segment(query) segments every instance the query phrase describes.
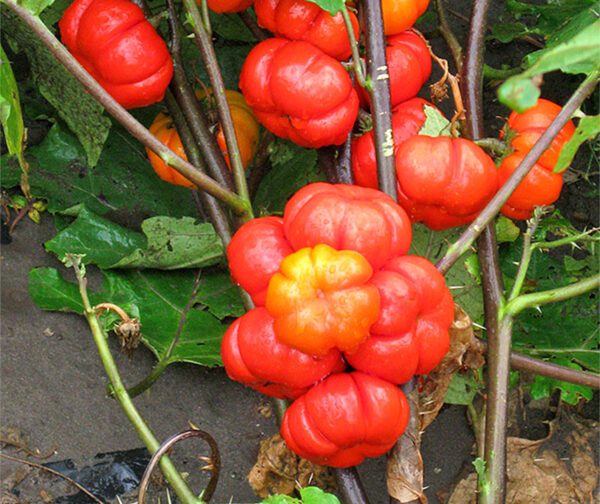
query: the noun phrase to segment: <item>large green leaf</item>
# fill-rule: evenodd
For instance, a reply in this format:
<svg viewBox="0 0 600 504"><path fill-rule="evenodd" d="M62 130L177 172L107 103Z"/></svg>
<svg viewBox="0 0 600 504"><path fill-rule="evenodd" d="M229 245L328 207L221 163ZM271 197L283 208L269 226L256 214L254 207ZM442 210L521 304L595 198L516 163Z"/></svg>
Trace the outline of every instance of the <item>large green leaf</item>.
<svg viewBox="0 0 600 504"><path fill-rule="evenodd" d="M566 170L570 165L581 144L587 141L595 139L600 133L600 115L594 116L586 116L581 119L573 136L563 147L556 165L554 169L554 173L560 173Z"/></svg>
<svg viewBox="0 0 600 504"><path fill-rule="evenodd" d="M19 4L31 12L35 16L37 16L54 2L54 0L20 0Z"/></svg>
<svg viewBox="0 0 600 504"><path fill-rule="evenodd" d="M178 217L197 213L189 189L166 183L156 176L147 159L144 149L119 126L113 127L96 168L92 171L87 164L85 152L75 136L59 124L55 124L41 143L28 149L26 155L32 169L30 176L32 194L38 198L45 198L49 201L48 210L53 213L66 211L77 205L83 204L97 215L119 210L137 211L144 215L165 215ZM20 171L16 164L2 158L2 187L13 187L19 185Z"/></svg>
<svg viewBox="0 0 600 504"><path fill-rule="evenodd" d="M6 9L2 9L1 19L3 28L3 35L16 45L19 49L24 51L31 65L32 74L40 92L53 106L59 115L77 136L84 148L87 155L87 161L90 167L96 166L111 127L111 122L104 114L104 108L85 91L84 87L60 64L38 38L29 29L23 22Z"/></svg>
<svg viewBox="0 0 600 504"><path fill-rule="evenodd" d="M63 229L55 236L45 243L46 250L55 254L62 261L66 253L84 254L84 262L98 265L102 268L108 268L137 249L143 247L145 243L144 237L140 233L129 230L91 212L84 207L79 213L75 221Z"/></svg>
<svg viewBox="0 0 600 504"><path fill-rule="evenodd" d="M83 208L73 222L45 244L47 250L54 253L62 260L67 253L85 254L84 263L97 265L102 268L147 268L164 269L201 268L219 263L224 256L224 248L212 225L208 223L198 223L192 217L175 218L160 216L147 219L141 225L144 235L118 225Z"/></svg>
<svg viewBox="0 0 600 504"><path fill-rule="evenodd" d="M576 384L566 382L543 376L537 375L530 387L530 391L533 399L539 399L549 397L557 388L561 393L561 399L567 403L574 405L578 403L582 398L589 401L593 396L593 391L591 388ZM557 357L550 359L552 363L580 370L581 366L563 357Z"/></svg>
<svg viewBox="0 0 600 504"><path fill-rule="evenodd" d="M312 182L327 180L324 175L319 171L317 161L317 152L313 149L304 149L288 141L277 140L270 145L270 158L272 165L272 169L262 180L254 200L254 207L257 214L282 212L287 201L298 189Z"/></svg>
<svg viewBox="0 0 600 504"><path fill-rule="evenodd" d="M598 5L597 0L564 0L548 2L527 3L516 0L508 0L505 4L507 11L501 14L499 22L491 26L491 37L503 43L507 43L527 35L536 35L551 40L558 33L571 21L578 18L583 14L588 14L593 10L594 4Z"/></svg>
<svg viewBox="0 0 600 504"><path fill-rule="evenodd" d="M479 324L483 324L483 300L477 267L473 268L473 263L478 264L476 255L472 252L468 252L451 268L445 276L446 282L454 299L469 315L473 321ZM448 245L454 242L460 235L463 229L457 228L444 231L432 231L420 224L414 224L413 229L413 239L409 253L426 257L435 264L446 252Z"/></svg>
<svg viewBox="0 0 600 504"><path fill-rule="evenodd" d="M518 351L542 358L564 358L586 369L596 372L600 372L600 334L598 330L598 293L593 291L586 294L563 302L549 304L536 309L529 309L519 314L514 321L513 346ZM598 261L589 261L584 259L583 267L570 267L568 272L561 261L547 253L537 250L533 253L525 284L528 291L539 291L555 289L596 273L599 268ZM510 288L514 280L522 249L521 240L501 247L501 265L505 278L506 287Z"/></svg>
<svg viewBox="0 0 600 504"><path fill-rule="evenodd" d="M600 28L600 19L580 31L576 32L572 37L552 47L545 50L539 56L533 64L520 74L510 78L502 84L498 90L498 96L500 101L514 110L521 112L535 105L540 94L537 81L532 80L538 75L557 70L567 73L575 74L584 73L588 74L598 71L598 61L600 61L600 39L598 35Z"/></svg>
<svg viewBox="0 0 600 504"><path fill-rule="evenodd" d="M220 343L227 326L208 310L193 305L198 293L194 275L189 272L166 272L149 270L121 271L104 270L101 290L91 293L91 303L108 302L121 306L129 313L139 317L142 329L142 341L158 358L168 364L175 362L188 362L205 366L216 366L221 364ZM29 292L35 303L44 310L72 312L82 314L82 306L77 286L67 281L54 268L36 268L29 273Z"/></svg>
<svg viewBox="0 0 600 504"><path fill-rule="evenodd" d="M26 173L26 164L23 156L24 126L18 88L10 63L2 46L0 46L0 120L4 134L6 145L10 154L16 155L22 170Z"/></svg>

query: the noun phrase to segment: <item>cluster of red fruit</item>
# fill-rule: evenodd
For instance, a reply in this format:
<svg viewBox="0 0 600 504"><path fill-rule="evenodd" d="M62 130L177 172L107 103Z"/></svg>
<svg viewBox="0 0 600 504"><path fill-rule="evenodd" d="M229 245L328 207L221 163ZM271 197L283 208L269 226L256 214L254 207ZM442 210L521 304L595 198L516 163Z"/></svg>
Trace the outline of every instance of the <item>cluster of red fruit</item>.
<svg viewBox="0 0 600 504"><path fill-rule="evenodd" d="M560 107L541 99L535 107L523 114L512 113L507 125L516 136L511 143L516 152L503 160L498 170L491 158L477 145L468 139L419 135L427 119L426 108L435 106L416 96L431 74L431 58L428 47L422 36L409 27L417 18L408 16L409 25L401 25L402 33L390 32L389 6L402 4L405 10L409 3L417 17L428 7L426 2L382 2L387 38L386 52L390 87L397 184L400 203L414 222L422 222L432 229L439 230L470 223L492 198L535 142L560 111ZM369 97L362 88L355 89L347 74L336 59L347 59L350 54L348 34L340 13L333 17L307 0L255 0L254 6L259 24L279 36L257 44L245 62L240 79L240 87L259 120L269 130L302 146L316 148L325 145L342 143L355 124L359 103L368 108ZM504 214L517 219L529 218L534 207L553 203L559 197L563 176L552 173L562 146L573 135L574 127L570 122L502 209ZM368 132L353 139L352 167L356 184L377 189L377 173L373 132ZM355 36L360 33L352 16Z"/></svg>
<svg viewBox="0 0 600 504"><path fill-rule="evenodd" d="M397 385L407 381L416 374L428 374L442 359L449 347L449 330L454 314L454 303L442 276L427 259L407 254L412 236L410 221L405 211L387 195L375 190L356 186L316 183L304 187L289 200L283 216L258 218L242 226L234 236L227 251L232 277L251 295L256 307L235 321L224 336L221 353L227 373L233 379L271 396L295 400L284 416L281 432L289 447L303 457L320 464L342 467L358 464L366 457L378 456L389 450L406 427L409 410L406 399Z"/></svg>

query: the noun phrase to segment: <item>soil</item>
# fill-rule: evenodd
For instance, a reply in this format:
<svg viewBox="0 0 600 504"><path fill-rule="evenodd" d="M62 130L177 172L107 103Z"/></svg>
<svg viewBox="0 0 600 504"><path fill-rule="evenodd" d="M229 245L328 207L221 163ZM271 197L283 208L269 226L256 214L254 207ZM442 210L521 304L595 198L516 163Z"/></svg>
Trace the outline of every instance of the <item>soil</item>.
<svg viewBox="0 0 600 504"><path fill-rule="evenodd" d="M43 312L32 303L27 291L27 275L31 268L41 266L60 267L60 262L44 251L43 243L55 234L51 216L45 214L39 226L26 219L20 223L8 244L2 246L0 259L1 289L1 351L0 370L1 390L0 425L26 438L29 449L53 454L41 463L71 459L79 466L92 465L97 454L141 448L142 444L115 401L106 396L106 377L84 318L73 315ZM213 435L221 449L222 473L213 502L258 502L245 477L257 458L259 441L277 431L275 416L265 417L269 407L264 397L229 380L222 369L207 369L182 364L171 366L152 388L134 401L160 440L164 439L193 423ZM428 497L431 503L438 503L437 492L446 490L470 467L474 438L463 407L446 407L424 434L422 448ZM596 165L589 169L590 151L584 147L575 164L576 177L566 185L558 205L566 216L581 227L599 224L598 198L589 197L598 187ZM111 340L112 349L126 383L135 383L149 372L155 360L148 350L139 348L131 359L120 353L115 342ZM367 461L358 468L372 503L381 504L388 501L385 485L385 459ZM65 486L58 488L50 477L27 478L14 488L30 502L46 502L49 495L56 498L74 491ZM176 463L184 470L195 474L200 464L197 454L207 455L207 448L194 441L187 441L175 454ZM495 137L507 111L498 104L493 87L485 87L488 134ZM523 52L531 49L523 43L521 50L508 53L505 46L489 44L487 60L494 67L518 63ZM564 101L574 86L565 85L565 78L549 76L544 87L544 96L559 102ZM19 465L2 460L2 489L9 485ZM466 23L451 16L454 29L464 37ZM455 10L468 14L467 2L452 2ZM432 41L435 50L446 52L443 40L435 37ZM7 446L5 451L24 458L27 454ZM542 417L535 426L529 425L531 431L542 430ZM589 416L597 416L597 403L587 411ZM13 502L4 492L0 502ZM497 16L499 6L494 2L492 16Z"/></svg>

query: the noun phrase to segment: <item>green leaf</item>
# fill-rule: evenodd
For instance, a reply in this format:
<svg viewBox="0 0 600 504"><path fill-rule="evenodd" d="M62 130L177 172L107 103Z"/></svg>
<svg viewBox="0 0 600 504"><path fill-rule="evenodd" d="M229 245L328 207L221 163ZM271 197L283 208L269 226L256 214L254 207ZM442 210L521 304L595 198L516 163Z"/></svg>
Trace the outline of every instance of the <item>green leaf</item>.
<svg viewBox="0 0 600 504"><path fill-rule="evenodd" d="M578 0L570 0L570 2L576 10L569 13L557 13L558 19L548 22L548 30L544 33L547 37L547 41L544 49L532 52L526 55L523 62L525 66L531 66L545 53L558 45L568 41L583 30L596 21L599 17L600 2L593 0L586 0L582 2Z"/></svg>
<svg viewBox="0 0 600 504"><path fill-rule="evenodd" d="M167 363L186 362L206 366L221 366L220 343L227 326L207 311L193 307L186 311L186 305L195 298L194 283L194 276L188 272L169 272L149 270L141 271L104 271L101 290L90 293L91 303L110 302L122 307L140 319L142 330L142 342L160 359L165 359ZM53 268L36 268L29 273L29 293L36 304L44 310L83 313L78 289L75 284L67 281ZM176 340L169 358L164 358L175 338Z"/></svg>
<svg viewBox="0 0 600 504"><path fill-rule="evenodd" d="M573 136L563 147L556 165L554 169L554 173L561 173L569 167L579 147L586 141L595 139L600 133L600 115L594 116L586 116L581 119Z"/></svg>
<svg viewBox="0 0 600 504"><path fill-rule="evenodd" d="M442 113L439 109L425 104L424 108L424 112L426 116L426 119L418 134L434 137L443 136L452 136L451 131L451 123Z"/></svg>
<svg viewBox="0 0 600 504"><path fill-rule="evenodd" d="M86 264L95 264L102 268L107 268L114 264L137 249L143 247L145 243L144 237L140 233L129 230L91 212L84 207L74 222L62 230L50 240L45 243L46 250L55 254L62 261L66 253L86 254L83 260Z"/></svg>
<svg viewBox="0 0 600 504"><path fill-rule="evenodd" d="M446 282L455 301L461 305L475 323L483 324L483 297L477 278L470 273L469 268L472 272L472 260L473 252L469 252L448 271L445 276ZM426 257L435 264L445 253L449 244L453 243L460 235L463 229L459 228L436 232L430 230L421 224L414 224L413 229L413 239L409 253Z"/></svg>
<svg viewBox="0 0 600 504"><path fill-rule="evenodd" d="M479 390L483 389L483 385L477 381L472 373L471 374L455 373L453 376L445 395L444 402L448 404L462 405L466 406L472 403Z"/></svg>
<svg viewBox="0 0 600 504"><path fill-rule="evenodd" d="M588 401L592 399L593 395L593 391L591 388L543 376L537 375L531 385L530 391L533 399L541 399L549 397L557 388L561 393L561 400L569 404L576 405L582 399ZM581 370L582 367L564 358L550 358L550 362L575 369Z"/></svg>
<svg viewBox="0 0 600 504"><path fill-rule="evenodd" d="M217 271L208 273L205 270L201 278L196 300L200 304L206 306L211 313L221 320L227 317L241 317L245 312L238 287L234 286L232 282L229 274Z"/></svg>
<svg viewBox="0 0 600 504"><path fill-rule="evenodd" d="M477 457L472 463L474 467L478 477L478 484L481 494L488 495L490 491L491 487L487 474L486 462L481 457Z"/></svg>
<svg viewBox="0 0 600 504"><path fill-rule="evenodd" d="M304 487L300 492L301 499L299 499L285 495L277 495L271 496L261 502L261 504L340 504L340 501L335 496L316 487Z"/></svg>
<svg viewBox="0 0 600 504"><path fill-rule="evenodd" d="M506 12L501 13L499 22L491 26L491 38L503 43L507 43L527 35L538 35L551 40L562 30L565 25L578 18L584 13L591 11L597 0L567 0L533 3L526 3L515 0L508 0L505 2Z"/></svg>
<svg viewBox="0 0 600 504"><path fill-rule="evenodd" d="M195 219L190 217L184 217L179 219L168 217L154 217L144 221L141 228L147 239L147 246L136 250L113 265L114 268L149 268L164 269L201 268L219 263L224 256L224 249L223 244L210 223L197 223Z"/></svg>
<svg viewBox="0 0 600 504"><path fill-rule="evenodd" d="M256 42L256 38L237 14L217 14L209 10L210 20L212 31L221 37L226 40L241 42Z"/></svg>
<svg viewBox="0 0 600 504"><path fill-rule="evenodd" d="M317 161L317 152L312 149L305 149L286 141L277 139L270 147L270 158L272 165L272 169L263 179L258 189L254 202L254 207L257 214L282 212L289 197L302 187L313 182L326 180L324 175L319 171Z"/></svg>
<svg viewBox="0 0 600 504"><path fill-rule="evenodd" d="M502 215L497 218L495 226L497 237L497 241L499 244L509 242L514 242L520 235L520 230L518 226L510 219Z"/></svg>
<svg viewBox="0 0 600 504"><path fill-rule="evenodd" d="M598 330L598 293L593 291L559 303L551 303L536 309L525 310L516 317L513 328L513 349L538 358L560 357L577 364L585 369L596 372L600 371L600 334ZM583 268L577 271L565 271L562 261L540 250L535 250L532 255L525 285L527 291L542 291L557 288L572 283L597 272L600 267L596 257L588 263L590 267ZM500 249L501 266L507 290L512 287L522 252L522 243L518 241L504 246ZM549 232L542 228L541 233Z"/></svg>
<svg viewBox="0 0 600 504"><path fill-rule="evenodd" d="M300 493L303 504L341 504L337 497L331 494L327 493L320 489L316 487L306 487L302 489L301 488Z"/></svg>
<svg viewBox="0 0 600 504"><path fill-rule="evenodd" d="M111 122L103 113L104 109L84 88L54 57L38 38L29 29L23 22L14 15L9 13L7 9L2 9L2 16L3 33L10 41L15 42L20 49L24 51L30 63L34 80L40 92L56 110L58 114L75 134L83 146L87 155L87 161L90 167L94 167L98 161L111 127Z"/></svg>
<svg viewBox="0 0 600 504"><path fill-rule="evenodd" d="M509 79L502 84L498 90L498 96L500 101L514 110L521 112L534 105L540 93L537 85L540 80L533 81L536 76L552 71L559 70L565 73L575 74L584 73L589 74L598 70L597 63L600 59L600 38L598 34L600 27L600 19L575 34L570 38L542 52L534 63L522 73Z"/></svg>
<svg viewBox="0 0 600 504"><path fill-rule="evenodd" d="M516 22L507 22L505 23L500 23L492 25L491 30L491 38L505 44L522 37L530 33L530 29L524 23Z"/></svg>
<svg viewBox="0 0 600 504"><path fill-rule="evenodd" d="M54 0L19 0L19 4L30 12L35 16L37 16L54 2Z"/></svg>
<svg viewBox="0 0 600 504"><path fill-rule="evenodd" d="M24 130L24 126L17 84L9 61L5 52L0 44L0 120L3 129L5 141L10 154L16 155L23 172L27 169L23 155Z"/></svg>
<svg viewBox="0 0 600 504"><path fill-rule="evenodd" d="M54 253L61 259L68 253L85 254L84 263L97 265L101 268L147 268L164 269L201 268L219 263L224 255L223 245L210 223L198 223L192 217L175 218L160 216L144 220L141 226L144 235L130 230L92 213L84 208L72 224L63 229L53 238L45 244L47 250Z"/></svg>
<svg viewBox="0 0 600 504"><path fill-rule="evenodd" d="M87 164L85 152L75 136L59 124L55 124L41 143L28 149L26 155L31 167L30 180L33 197L48 199L48 211L52 213L67 211L78 205L83 204L94 213L101 214L118 210L139 212L143 215L165 215L178 217L197 213L189 189L169 184L156 176L147 159L144 149L119 126L113 127L96 169L91 170ZM19 185L20 173L18 166L3 157L2 186L9 188Z"/></svg>
<svg viewBox="0 0 600 504"><path fill-rule="evenodd" d="M535 106L541 94L539 87L531 79L522 77L524 74L512 77L505 81L498 89L498 95L500 102L512 109L520 113L524 112L531 107Z"/></svg>
<svg viewBox="0 0 600 504"><path fill-rule="evenodd" d="M328 12L332 15L336 15L336 14L344 9L345 4L345 0L308 0L309 2L317 4L320 8Z"/></svg>
<svg viewBox="0 0 600 504"><path fill-rule="evenodd" d="M70 6L72 2L71 0L55 0L41 13L40 17L46 26L52 29L54 24L58 22L62 17L66 8Z"/></svg>
<svg viewBox="0 0 600 504"><path fill-rule="evenodd" d="M275 495L269 497L261 502L261 504L302 504L301 500L290 496L284 495Z"/></svg>

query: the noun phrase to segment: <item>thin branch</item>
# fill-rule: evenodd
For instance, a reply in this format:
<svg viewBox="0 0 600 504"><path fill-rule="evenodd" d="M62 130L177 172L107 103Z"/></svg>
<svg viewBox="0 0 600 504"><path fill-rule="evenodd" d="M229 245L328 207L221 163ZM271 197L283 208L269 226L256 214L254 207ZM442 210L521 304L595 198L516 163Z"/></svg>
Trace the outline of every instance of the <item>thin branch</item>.
<svg viewBox="0 0 600 504"><path fill-rule="evenodd" d="M211 176L223 186L233 191L234 186L230 171L210 129L208 122L192 87L187 79L181 54L181 40L177 13L173 0L168 0L169 21L171 32L171 51L174 69L173 80L170 86L177 100L181 105L181 110L185 117L186 121L207 165ZM167 105L169 105L169 96L167 95Z"/></svg>
<svg viewBox="0 0 600 504"><path fill-rule="evenodd" d="M435 0L435 5L438 17L438 28L440 33L445 40L452 54L457 71L460 72L462 68L463 61L462 52L462 48L456 37L450 27L445 13L445 9L443 4L443 0Z"/></svg>
<svg viewBox="0 0 600 504"><path fill-rule="evenodd" d="M471 230L467 247L465 242L461 242L466 232L449 249L446 255L437 265L438 269L445 273L454 262L445 260L457 249L464 245L465 252L480 234L478 253L482 269L482 279L485 319L489 344L487 359L487 392L484 451L489 485L482 488L479 497L480 502L499 504L504 502L506 475L506 425L510 368L509 364L512 328L512 318L498 319L503 300L502 276L499 266L498 251L494 226L490 223L502 206L492 206L490 202L467 231ZM485 50L485 34L489 9L491 5L491 0L481 0L473 3L468 39L464 63L461 74L461 83L467 111L466 118L466 134L474 141L485 137L482 94L483 88L483 62ZM486 211L490 212L485 219L480 219Z"/></svg>
<svg viewBox="0 0 600 504"><path fill-rule="evenodd" d="M245 201L248 207L248 212L243 216L248 220L252 218L252 213L246 179L230 109L226 98L223 80L212 41L203 24L199 10L195 0L183 0L184 6L191 19L196 43L199 49L211 82L212 92L215 98L221 126L226 141L230 164L232 168L236 191L240 198Z"/></svg>
<svg viewBox="0 0 600 504"><path fill-rule="evenodd" d="M158 441L134 405L123 383L112 355L108 346L107 337L98 320L96 310L91 306L87 291L87 281L85 277L85 268L80 261L80 256L67 254L66 263L73 267L78 281L80 294L84 308L84 313L93 336L101 360L106 373L113 388L115 396L128 419L134 427L138 435L152 455L158 450L160 445ZM168 457L163 457L160 463L161 469L167 480L181 501L185 504L202 504L202 500L196 498Z"/></svg>
<svg viewBox="0 0 600 504"><path fill-rule="evenodd" d="M246 11L239 13L239 16L244 23L250 31L259 42L268 39L269 35L266 31L259 27L254 18Z"/></svg>
<svg viewBox="0 0 600 504"><path fill-rule="evenodd" d="M374 129L374 139L376 150L377 170L380 189L397 201L397 190L395 168L394 143L393 135L389 79L389 75L386 57L386 41L383 30L381 3L379 0L364 0L364 9L367 55L367 62L368 78L372 86L370 94Z"/></svg>
<svg viewBox="0 0 600 504"><path fill-rule="evenodd" d="M354 73L356 80L360 86L364 88L367 92L371 92L372 88L370 82L367 81L364 73L363 62L360 57L357 40L357 35L354 31L354 27L351 20L348 9L345 3L344 3L341 11L347 32L348 32L349 43L351 48L352 60Z"/></svg>
<svg viewBox="0 0 600 504"><path fill-rule="evenodd" d="M536 242L532 244L532 249L552 249L567 245L574 245L578 241L600 241L600 236L591 236L591 235L600 231L600 228L593 228L573 236L567 236L567 237L549 242L546 241L542 242Z"/></svg>
<svg viewBox="0 0 600 504"><path fill-rule="evenodd" d="M202 270L197 270L195 275L194 282L188 301L180 315L177 329L166 351L162 354L150 373L138 383L132 387L128 389L128 394L133 398L142 393L153 385L163 373L170 363L170 358L174 350L178 343L186 323L190 311L196 303L196 298L200 285L200 279Z"/></svg>
<svg viewBox="0 0 600 504"><path fill-rule="evenodd" d="M370 504L370 502L363 487L358 473L355 467L345 469L335 469L333 470L342 498L343 502L350 504Z"/></svg>
<svg viewBox="0 0 600 504"><path fill-rule="evenodd" d="M511 301L517 297L521 292L529 266L533 249L531 245L532 239L535 232L544 213L544 209L539 207L535 209L533 217L529 220L527 229L523 236L523 247L522 256L511 292L507 301Z"/></svg>
<svg viewBox="0 0 600 504"><path fill-rule="evenodd" d="M566 286L544 291L521 295L509 302L503 310L505 314L513 316L528 308L535 308L543 305L567 300L584 294L590 291L600 289L600 273L593 276Z"/></svg>
<svg viewBox="0 0 600 504"><path fill-rule="evenodd" d="M519 166L479 215L463 233L459 239L449 248L446 254L437 264L438 269L445 273L462 255L468 251L475 240L486 226L491 222L514 191L522 181L540 157L551 144L553 140L559 132L570 119L572 115L595 89L598 82L599 71L589 76L579 87L567 102L560 112L525 157ZM467 111L471 107L467 103ZM481 1L475 4L480 5Z"/></svg>
<svg viewBox="0 0 600 504"><path fill-rule="evenodd" d="M150 481L153 472L163 456L178 443L186 439L194 437L199 437L208 443L211 451L210 458L201 457L208 464L203 469L211 471L211 478L202 495L204 501L209 502L213 495L216 488L220 472L220 455L217 443L211 435L199 429L193 428L174 435L167 439L153 455L148 464L141 479L138 492L138 504L145 504L147 491Z"/></svg>
<svg viewBox="0 0 600 504"><path fill-rule="evenodd" d="M24 464L42 471L44 471L54 475L66 481L88 496L94 503L103 504L105 503L97 497L79 483L65 475L55 470L40 464L34 462L9 455L5 453L0 453L0 457L13 462Z"/></svg>
<svg viewBox="0 0 600 504"><path fill-rule="evenodd" d="M350 132L346 140L342 146L338 148L338 154L336 162L337 166L338 179L338 183L349 184L354 184L352 169L352 132Z"/></svg>
<svg viewBox="0 0 600 504"><path fill-rule="evenodd" d="M77 61L43 23L40 19L34 16L25 8L19 5L13 0L2 0L34 33L44 44L56 58L85 88L130 134L155 153L163 160L195 184L232 208L234 212L242 217L248 216L251 210L247 201L223 187L214 180L201 172L191 164L178 156L155 137L125 109L113 99Z"/></svg>
<svg viewBox="0 0 600 504"><path fill-rule="evenodd" d="M498 324L498 328L491 340L488 336L489 342L487 380L487 410L485 426L485 438L484 450L488 485L480 493L479 500L480 504L501 504L505 503L506 485L506 459L507 455L506 444L508 409L508 395L510 375L510 353L513 319L509 316L501 319Z"/></svg>
<svg viewBox="0 0 600 504"><path fill-rule="evenodd" d="M185 117L172 93L168 91L165 98L169 111L181 140L188 159L196 166L204 169L204 160L201 156L196 139L194 137L189 127ZM204 191L195 191L200 201L202 209L208 213L210 220L214 227L224 246L226 247L231 239L231 226L227 215L219 202ZM219 152L219 157L222 157Z"/></svg>
<svg viewBox="0 0 600 504"><path fill-rule="evenodd" d="M510 357L510 364L513 369L530 372L543 376L589 387L596 389L600 389L600 375L593 373L555 364L517 352L511 350ZM487 350L488 342L484 340L478 340L484 350ZM549 353L554 353L550 348Z"/></svg>

